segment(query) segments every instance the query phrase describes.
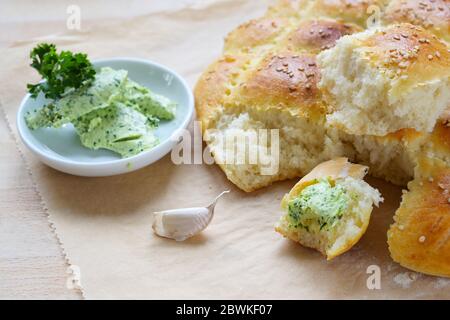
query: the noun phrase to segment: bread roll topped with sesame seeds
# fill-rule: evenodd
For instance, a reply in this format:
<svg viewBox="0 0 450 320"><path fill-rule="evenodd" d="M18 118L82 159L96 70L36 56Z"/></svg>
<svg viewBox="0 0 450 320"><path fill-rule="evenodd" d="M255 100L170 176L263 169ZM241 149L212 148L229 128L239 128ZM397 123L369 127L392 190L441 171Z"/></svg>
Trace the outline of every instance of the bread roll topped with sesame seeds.
<svg viewBox="0 0 450 320"><path fill-rule="evenodd" d="M405 193L400 207L397 211L394 218L395 223L390 228L388 232L388 240L389 248L392 258L403 266L418 272L445 277L450 277L450 166L443 161L422 156L416 169L416 178L408 184L409 191Z"/></svg>
<svg viewBox="0 0 450 320"><path fill-rule="evenodd" d="M347 22L353 22L365 28L371 16L372 16L378 12L382 12L389 0L310 0L310 4L308 8L308 15L313 16L328 17Z"/></svg>
<svg viewBox="0 0 450 320"><path fill-rule="evenodd" d="M367 229L374 203L377 207L383 199L378 191L362 180L369 169L365 166L349 163L347 158L338 158L323 163L314 168L310 173L301 179L283 199L281 205L285 213L276 225L275 230L284 236L305 246L317 249L330 260L347 251L358 242Z"/></svg>
<svg viewBox="0 0 450 320"><path fill-rule="evenodd" d="M304 176L322 162L341 157L349 158L353 162L370 167L370 174L404 187L417 173L416 166L425 154L433 165L441 164L450 168L450 112L444 110L448 105L450 91L448 86L449 66L448 38L449 24L448 16L449 0L276 0L265 15L240 25L226 37L223 55L208 67L198 80L195 91L197 117L201 121L203 136L215 160L231 182L244 191L249 192L268 186L275 182ZM319 250L326 254L325 246ZM321 62L326 62L325 72Z"/></svg>
<svg viewBox="0 0 450 320"><path fill-rule="evenodd" d="M328 19L314 19L310 20L306 20L302 22L293 30L287 34L284 40L280 45L293 52L299 52L316 54L324 50L332 48L335 45L336 41L345 35L347 35L362 31L363 29L356 25L351 23L343 23Z"/></svg>
<svg viewBox="0 0 450 320"><path fill-rule="evenodd" d="M254 19L241 25L233 31L229 33L225 39L224 50L229 53L240 51L248 51L253 49L256 50L260 47L267 47L267 45L276 40L277 37L282 35L284 31L289 25L289 20L283 17L275 18L262 17L258 19Z"/></svg>
<svg viewBox="0 0 450 320"><path fill-rule="evenodd" d="M318 61L321 71L321 79L319 86L329 107L330 113L326 118L330 124L351 134L383 136L404 128L412 128L418 131L432 132L438 118L450 103L450 55L446 45L424 29L410 24L398 24L379 29L372 29L364 32L341 38L333 48L319 54Z"/></svg>
<svg viewBox="0 0 450 320"><path fill-rule="evenodd" d="M295 18L299 19L300 18L304 18L309 13L307 9L311 5L312 1L310 0L276 0L274 4L270 6L267 11L266 16L273 17L284 17Z"/></svg>
<svg viewBox="0 0 450 320"><path fill-rule="evenodd" d="M383 17L384 23L388 24L406 22L420 26L432 32L437 36L448 43L450 40L450 0L391 0L384 13Z"/></svg>

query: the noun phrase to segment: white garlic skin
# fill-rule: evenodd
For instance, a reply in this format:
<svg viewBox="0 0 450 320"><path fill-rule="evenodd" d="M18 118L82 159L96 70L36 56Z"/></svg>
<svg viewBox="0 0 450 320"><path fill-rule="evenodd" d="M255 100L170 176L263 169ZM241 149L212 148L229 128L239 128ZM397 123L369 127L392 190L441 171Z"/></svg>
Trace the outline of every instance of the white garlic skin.
<svg viewBox="0 0 450 320"><path fill-rule="evenodd" d="M203 231L210 223L214 215L214 209L218 199L224 194L230 191L225 191L215 198L215 199L209 206L205 207L179 208L179 209L167 210L153 213L153 221L152 228L156 234L162 237L173 239L177 241L183 241Z"/></svg>

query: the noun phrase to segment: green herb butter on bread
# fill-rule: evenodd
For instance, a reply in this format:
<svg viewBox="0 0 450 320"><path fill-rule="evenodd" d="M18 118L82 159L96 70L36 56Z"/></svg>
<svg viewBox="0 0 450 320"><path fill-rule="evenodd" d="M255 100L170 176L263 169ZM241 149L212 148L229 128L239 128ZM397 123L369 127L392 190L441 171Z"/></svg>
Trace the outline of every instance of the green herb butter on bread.
<svg viewBox="0 0 450 320"><path fill-rule="evenodd" d="M281 205L285 213L276 225L275 230L284 236L305 246L316 249L322 253L329 260L347 251L358 242L367 229L374 203L377 207L383 200L378 191L362 180L369 169L365 166L349 163L347 158L338 158L318 165L307 175L299 181L283 199Z"/></svg>

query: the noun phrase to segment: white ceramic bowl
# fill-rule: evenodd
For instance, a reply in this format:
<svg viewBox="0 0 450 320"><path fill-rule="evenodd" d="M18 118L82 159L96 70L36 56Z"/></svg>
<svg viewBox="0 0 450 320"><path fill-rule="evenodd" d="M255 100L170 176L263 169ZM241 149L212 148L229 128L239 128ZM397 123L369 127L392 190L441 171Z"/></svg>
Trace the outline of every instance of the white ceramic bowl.
<svg viewBox="0 0 450 320"><path fill-rule="evenodd" d="M92 150L82 146L79 138L71 124L58 129L52 128L43 128L35 130L30 130L25 123L24 116L27 111L40 107L48 102L42 95L33 100L28 93L22 101L17 116L17 125L20 136L25 144L42 162L55 169L70 174L82 176L107 176L120 174L137 170L158 160L168 153L176 145L179 132L187 127L193 115L194 107L194 101L192 93L185 81L175 72L161 65L147 60L130 58L112 58L114 59L97 60L92 63L96 69L107 66L116 69L128 70L129 78L159 94L166 96L177 103L176 118L170 121L161 121L159 126L155 133L160 140L160 144L151 149L129 158L122 158L117 154L108 150Z"/></svg>

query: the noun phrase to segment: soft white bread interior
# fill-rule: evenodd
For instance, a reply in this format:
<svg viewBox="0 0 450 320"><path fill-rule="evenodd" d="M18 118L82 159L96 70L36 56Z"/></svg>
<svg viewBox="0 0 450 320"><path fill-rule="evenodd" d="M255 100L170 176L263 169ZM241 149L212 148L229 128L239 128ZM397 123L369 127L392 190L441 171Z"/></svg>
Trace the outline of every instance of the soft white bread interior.
<svg viewBox="0 0 450 320"><path fill-rule="evenodd" d="M329 123L351 134L383 136L404 128L412 128L418 131L431 132L438 118L448 105L450 98L450 55L446 45L424 29L410 24L400 24L377 29L371 29L361 33L343 37L337 41L336 46L319 54L317 58L322 78L318 85L329 106L330 114L326 117Z"/></svg>
<svg viewBox="0 0 450 320"><path fill-rule="evenodd" d="M443 161L423 156L419 161L416 171L416 178L408 184L409 191L403 195L402 202L394 217L395 223L389 228L388 239L389 248L392 258L403 266L416 271L432 275L450 277L450 166Z"/></svg>
<svg viewBox="0 0 450 320"><path fill-rule="evenodd" d="M367 229L374 203L377 207L382 200L380 193L362 180L369 169L365 166L349 163L347 158L338 158L323 163L314 168L309 174L302 178L282 200L282 208L285 212L274 229L284 236L305 246L316 249L324 255L329 260L347 251L358 242Z"/></svg>
<svg viewBox="0 0 450 320"><path fill-rule="evenodd" d="M244 110L237 115L231 114L222 116L216 124L216 128L205 131L204 138L207 142L217 164L224 170L228 179L245 191L249 192L271 184L275 181L289 179L304 175L321 162L339 156L352 153L351 148L339 140L336 132L332 130L325 130L322 117L313 121L309 118L294 116L289 112L280 110L267 110L263 112L255 112L255 110Z"/></svg>

